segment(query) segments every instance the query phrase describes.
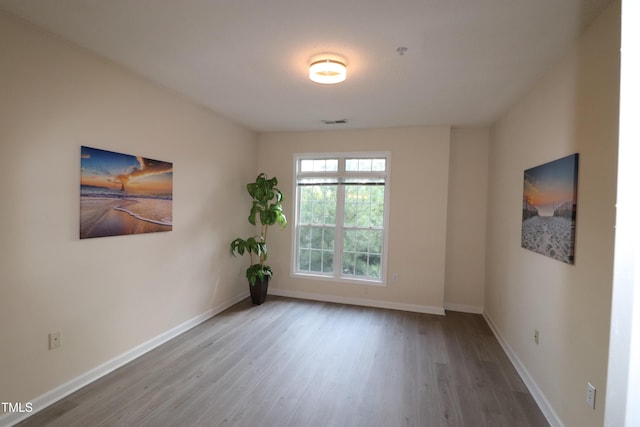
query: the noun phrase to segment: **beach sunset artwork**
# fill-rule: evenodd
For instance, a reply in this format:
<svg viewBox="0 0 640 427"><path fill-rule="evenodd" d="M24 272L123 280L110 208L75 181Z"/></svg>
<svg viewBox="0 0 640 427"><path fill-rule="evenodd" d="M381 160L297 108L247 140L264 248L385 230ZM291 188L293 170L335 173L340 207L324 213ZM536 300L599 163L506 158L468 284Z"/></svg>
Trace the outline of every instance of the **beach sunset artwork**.
<svg viewBox="0 0 640 427"><path fill-rule="evenodd" d="M578 167L578 153L535 167L524 171L524 180L521 247L569 264L574 264Z"/></svg>
<svg viewBox="0 0 640 427"><path fill-rule="evenodd" d="M172 231L172 199L173 163L161 161L89 147L81 146L80 221L80 239L132 234Z"/></svg>

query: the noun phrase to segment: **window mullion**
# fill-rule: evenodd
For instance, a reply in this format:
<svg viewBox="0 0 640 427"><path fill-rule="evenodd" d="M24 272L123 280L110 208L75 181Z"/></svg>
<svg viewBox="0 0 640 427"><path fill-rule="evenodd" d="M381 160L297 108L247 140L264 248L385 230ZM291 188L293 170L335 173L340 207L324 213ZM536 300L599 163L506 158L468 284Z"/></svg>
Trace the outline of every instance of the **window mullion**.
<svg viewBox="0 0 640 427"><path fill-rule="evenodd" d="M342 277L343 238L344 232L343 233L344 223L344 205L345 193L343 185L337 185L336 202L336 222L334 248L334 277Z"/></svg>

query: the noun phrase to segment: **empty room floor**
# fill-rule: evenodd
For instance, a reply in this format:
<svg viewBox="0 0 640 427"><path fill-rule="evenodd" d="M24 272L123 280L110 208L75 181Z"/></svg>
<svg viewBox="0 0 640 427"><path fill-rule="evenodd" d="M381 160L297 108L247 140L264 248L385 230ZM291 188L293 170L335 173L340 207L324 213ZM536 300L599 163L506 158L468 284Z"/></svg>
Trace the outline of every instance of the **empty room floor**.
<svg viewBox="0 0 640 427"><path fill-rule="evenodd" d="M481 315L449 312L444 316L308 301L270 296L264 305L254 306L247 299L25 420L20 426L239 426L341 427L460 426L548 426L546 420Z"/></svg>

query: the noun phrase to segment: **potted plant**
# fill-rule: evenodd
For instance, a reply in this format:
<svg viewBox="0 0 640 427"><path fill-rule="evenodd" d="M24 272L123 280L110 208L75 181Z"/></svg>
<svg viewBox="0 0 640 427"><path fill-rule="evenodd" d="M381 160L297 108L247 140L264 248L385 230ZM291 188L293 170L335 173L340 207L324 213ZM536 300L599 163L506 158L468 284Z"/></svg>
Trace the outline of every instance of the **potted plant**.
<svg viewBox="0 0 640 427"><path fill-rule="evenodd" d="M277 187L278 181L275 177L269 179L262 172L255 181L247 184L247 190L253 201L248 219L251 224L256 226L258 217L260 224L260 233L247 239L237 238L231 242L230 248L233 255L243 255L246 251L250 256L250 266L246 271L246 276L249 282L251 296L253 304L262 304L266 298L269 279L273 274L271 268L265 263L268 254L267 247L267 232L270 225L279 224L283 229L287 224L287 220L282 208L283 194Z"/></svg>

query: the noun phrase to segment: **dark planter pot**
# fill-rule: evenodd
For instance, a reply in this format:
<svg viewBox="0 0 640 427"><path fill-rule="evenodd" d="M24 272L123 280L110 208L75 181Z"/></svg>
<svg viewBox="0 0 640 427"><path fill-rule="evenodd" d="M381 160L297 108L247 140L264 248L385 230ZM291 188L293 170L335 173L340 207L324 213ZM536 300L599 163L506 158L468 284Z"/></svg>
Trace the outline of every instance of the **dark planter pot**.
<svg viewBox="0 0 640 427"><path fill-rule="evenodd" d="M251 297L253 304L259 305L265 302L267 295L268 286L269 278L265 276L265 280L260 280L258 277L254 285L249 285Z"/></svg>

